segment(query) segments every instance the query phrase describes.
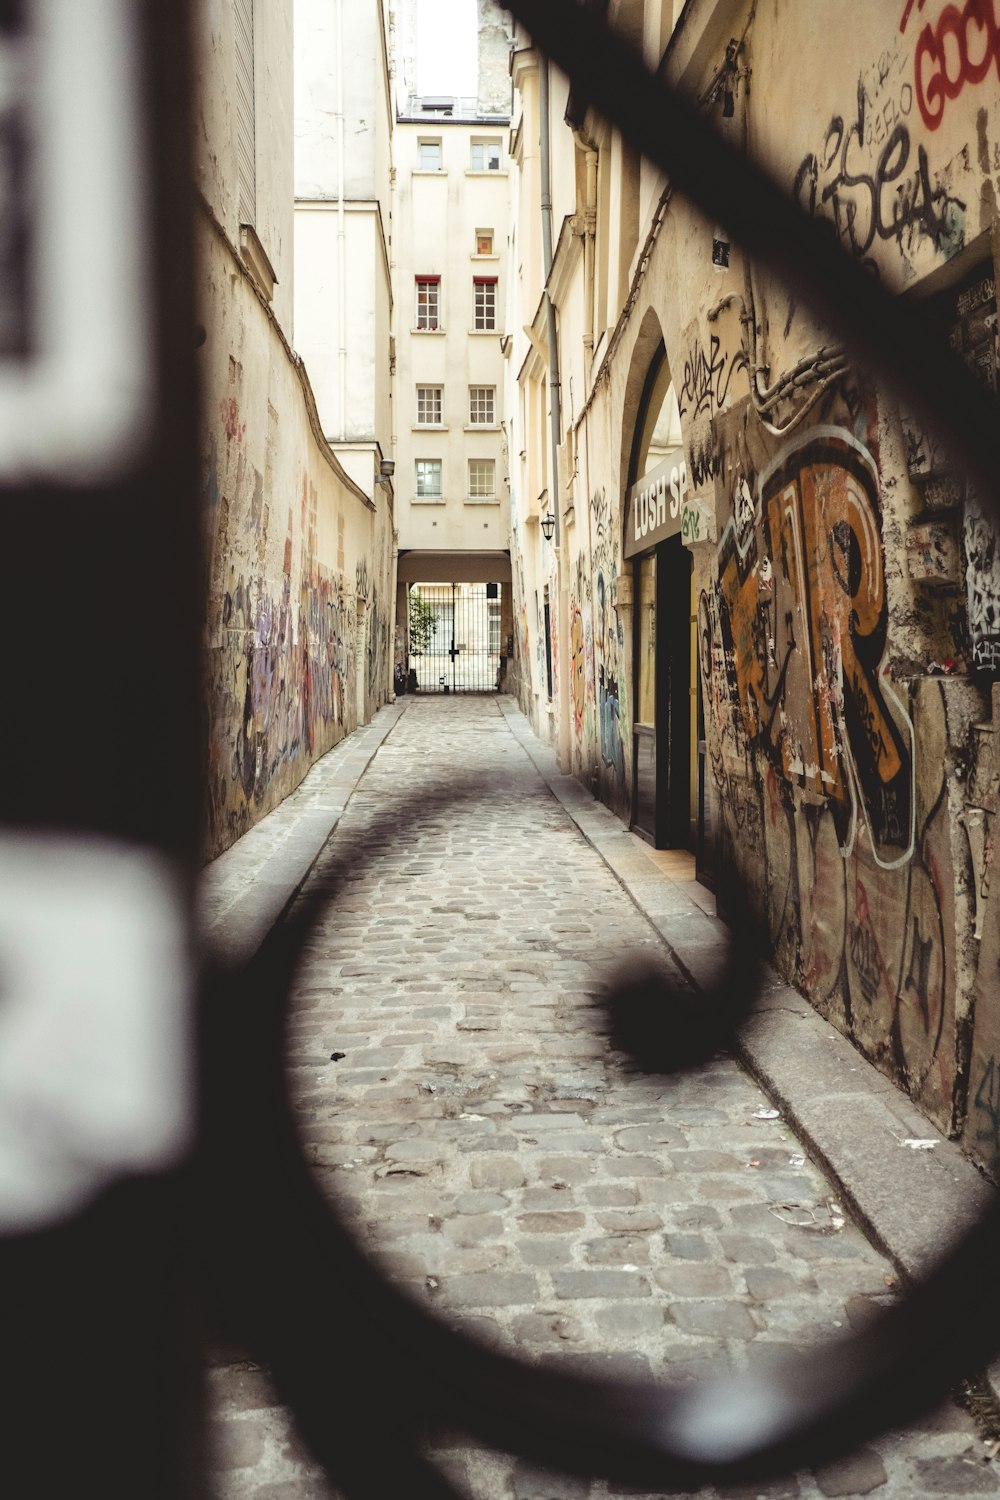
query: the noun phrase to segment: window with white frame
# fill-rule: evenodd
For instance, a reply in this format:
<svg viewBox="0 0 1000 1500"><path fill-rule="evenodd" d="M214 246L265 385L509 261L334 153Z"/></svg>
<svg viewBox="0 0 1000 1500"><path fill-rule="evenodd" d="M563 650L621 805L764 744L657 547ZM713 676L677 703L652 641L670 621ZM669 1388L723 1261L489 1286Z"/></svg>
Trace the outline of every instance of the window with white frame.
<svg viewBox="0 0 1000 1500"><path fill-rule="evenodd" d="M496 304L497 278L476 277L474 281L474 328L478 331L496 331Z"/></svg>
<svg viewBox="0 0 1000 1500"><path fill-rule="evenodd" d="M425 500L440 499L442 495L442 461L438 459L422 459L415 462L416 475L416 498Z"/></svg>
<svg viewBox="0 0 1000 1500"><path fill-rule="evenodd" d="M502 145L499 138L474 138L471 143L471 158L470 165L472 171L499 171L501 167L502 153Z"/></svg>
<svg viewBox="0 0 1000 1500"><path fill-rule="evenodd" d="M442 424L442 409L443 387L439 385L416 385L416 420L418 425L433 425L437 426Z"/></svg>
<svg viewBox="0 0 1000 1500"><path fill-rule="evenodd" d="M440 307L440 275L428 276L417 276L415 281L416 291L416 318L415 327L419 330L437 330L440 325L439 311Z"/></svg>
<svg viewBox="0 0 1000 1500"><path fill-rule="evenodd" d="M469 386L469 420L471 425L495 426L495 386Z"/></svg>
<svg viewBox="0 0 1000 1500"><path fill-rule="evenodd" d="M424 171L431 171L442 170L442 142L440 138L425 137L418 140L418 169Z"/></svg>
<svg viewBox="0 0 1000 1500"><path fill-rule="evenodd" d="M495 500L495 461L491 459L469 459L469 498L473 500Z"/></svg>

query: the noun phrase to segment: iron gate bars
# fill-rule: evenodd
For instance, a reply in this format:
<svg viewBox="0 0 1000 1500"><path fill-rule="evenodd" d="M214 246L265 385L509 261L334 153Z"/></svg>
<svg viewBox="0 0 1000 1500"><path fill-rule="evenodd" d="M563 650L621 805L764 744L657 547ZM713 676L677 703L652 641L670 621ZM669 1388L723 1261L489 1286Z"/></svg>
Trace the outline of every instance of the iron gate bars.
<svg viewBox="0 0 1000 1500"><path fill-rule="evenodd" d="M426 639L419 649L411 651L417 674L417 686L421 693L450 692L493 692L496 688L500 659L500 601L504 584L453 582L441 584L429 583L413 584L410 598L418 597L430 621Z"/></svg>
<svg viewBox="0 0 1000 1500"><path fill-rule="evenodd" d="M871 1328L787 1369L710 1381L691 1391L558 1376L484 1349L440 1324L381 1281L322 1202L301 1160L279 1072L280 1028L276 1008L315 913L306 910L266 945L250 977L257 1017L239 1065L259 1147L244 1191L255 1208L262 1257L249 1259L228 1299L234 1321L269 1365L316 1452L352 1496L381 1496L402 1477L415 1494L440 1497L450 1488L415 1452L419 1434L446 1426L559 1468L675 1487L731 1482L825 1461L869 1434L917 1414L988 1358L1000 1337L1000 1309L993 1271L1000 1246L1000 1211L994 1209L926 1282ZM763 171L718 137L689 101L664 85L605 23L570 0L517 0L509 7L584 97L749 252L769 262L829 325L848 337L860 360L888 380L942 437L987 497L1000 466L1000 425L994 403L932 334L919 310L891 299L840 251L827 229L807 219ZM648 1066L664 1066L662 1048L637 1019L656 996L663 1007L678 1003L661 981L645 975L617 991L618 1034ZM705 1004L712 1017L732 1021L752 984L748 937L736 928L726 978ZM240 1152L222 1129L207 1130L206 1182L217 1186ZM375 1394L392 1414L397 1443L357 1441ZM329 1378L330 1348L349 1351L353 1381L345 1412L342 1381ZM227 1098L221 1077L210 1067L205 1095L212 1112ZM328 1311L329 1285L349 1286L350 1302ZM706 1040L695 1036L680 1064L696 1062ZM239 1223L246 1206L233 1202L229 1222ZM225 1245L224 1225L217 1225L212 1244Z"/></svg>
<svg viewBox="0 0 1000 1500"><path fill-rule="evenodd" d="M124 1080L133 1125L158 1085L173 1095L170 1049L156 1045L144 1079L129 1043L171 1014L182 1028L191 997L194 853L199 819L198 709L201 654L195 328L191 243L192 188L187 7L183 0L0 0L0 239L9 230L11 91L21 91L26 127L18 136L25 278L17 287L6 263L1 301L24 297L25 348L0 350L0 493L5 651L0 769L0 1040L5 1066L0 1092L0 1207L0 1339L4 1373L0 1484L8 1493L50 1497L86 1492L164 1500L197 1492L197 1370L191 1290L190 1197L182 1174L136 1148L137 1132L80 1130L80 1105L88 1125ZM57 1203L45 1219L12 1215L11 1159L22 1144L32 1190L95 1188L89 1205ZM130 901L142 884L158 888L142 914L179 941L155 963ZM115 896L87 904L110 866L144 876L115 883ZM178 1037L177 1072L192 1063Z"/></svg>
<svg viewBox="0 0 1000 1500"><path fill-rule="evenodd" d="M359 1251L308 1173L294 1130L282 1070L282 1017L298 957L319 912L308 903L238 972L205 974L199 1146L189 1170L176 1177L123 1183L62 1231L12 1239L4 1246L5 1353L22 1357L20 1417L33 1399L39 1408L6 1445L38 1465L34 1493L60 1496L101 1475L105 1495L191 1496L191 1426L182 1377L191 1304L179 1284L187 1272L216 1315L269 1367L319 1459L354 1500L402 1493L442 1500L455 1492L418 1453L421 1435L448 1427L567 1470L607 1474L654 1487L726 1482L822 1462L868 1434L916 1414L989 1356L1000 1338L996 1277L1000 1216L995 1210L901 1306L806 1364L683 1390L568 1378L486 1350L444 1326L387 1284ZM994 404L930 333L919 311L888 298L755 166L717 137L693 106L654 77L611 29L570 0L516 0L510 8L584 96L747 250L767 260L939 431L988 498L1000 465L1000 425ZM27 520L8 505L8 545L17 559L41 557L48 532L60 528L68 542L58 586L72 599L80 567L92 569L96 595L119 584L131 600L193 598L194 510L171 504L176 493L194 496L190 353L174 331L190 329L183 55L173 5L143 6L156 171L160 430L145 467L82 514L77 497L35 493ZM87 744L73 776L48 749L41 768L60 789L33 820L71 828L100 828L184 855L187 848L197 611L181 614L180 644L150 614L126 648L116 637L117 614L103 605L99 635L112 685L100 701L113 711L102 754ZM753 997L746 938L736 929L724 979L705 1003L713 1026L692 1025L682 1065L694 1064ZM640 1020L651 1003L682 1004L652 975L639 975L618 993L617 1032L649 1067L671 1062ZM116 684L154 680L171 734L148 746L149 770L127 710L114 702ZM11 618L35 619L31 579L10 578ZM33 744L9 761L5 786L32 786ZM31 1324L42 1306L66 1338L52 1356ZM61 628L41 621L35 646L60 662ZM42 709L43 692L20 669L14 681L30 711ZM71 699L76 724L92 723L93 711L79 686ZM124 738L110 775L103 760L116 732ZM480 785L447 788L448 798L483 795ZM388 833L403 811L393 807L375 825ZM25 819L8 797L8 822Z"/></svg>

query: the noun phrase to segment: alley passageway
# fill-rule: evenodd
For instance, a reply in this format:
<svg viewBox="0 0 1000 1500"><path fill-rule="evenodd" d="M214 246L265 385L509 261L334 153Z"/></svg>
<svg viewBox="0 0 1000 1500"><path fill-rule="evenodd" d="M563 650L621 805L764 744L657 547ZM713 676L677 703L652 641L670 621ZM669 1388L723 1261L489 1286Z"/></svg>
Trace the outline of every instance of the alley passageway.
<svg viewBox="0 0 1000 1500"><path fill-rule="evenodd" d="M597 997L608 964L641 951L666 953L661 938L549 789L525 749L531 732L508 699L410 698L364 773L309 880L320 885L347 850L351 875L309 948L297 987L287 1065L305 1152L325 1190L348 1210L360 1238L390 1275L441 1314L529 1359L662 1380L693 1381L720 1364L743 1369L756 1360L809 1348L856 1324L894 1294L895 1272L846 1215L835 1192L756 1084L728 1055L681 1078L646 1077L608 1047ZM835 1468L740 1492L778 1497L876 1494L897 1499L1000 1491L981 1436L967 1413L949 1405L910 1433L882 1438ZM212 1369L216 1500L314 1500L329 1493L259 1367L232 1354ZM625 1493L605 1483L546 1476L508 1456L448 1444L441 1460L463 1489L486 1500L581 1500ZM691 900L682 883L672 892L680 923ZM649 879L668 881L649 857Z"/></svg>

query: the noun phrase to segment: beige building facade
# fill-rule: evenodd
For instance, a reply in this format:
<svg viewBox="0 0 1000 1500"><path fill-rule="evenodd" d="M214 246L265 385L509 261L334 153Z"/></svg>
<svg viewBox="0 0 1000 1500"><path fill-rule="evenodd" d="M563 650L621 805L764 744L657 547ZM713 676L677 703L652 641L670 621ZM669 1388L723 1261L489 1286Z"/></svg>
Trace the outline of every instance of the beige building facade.
<svg viewBox="0 0 1000 1500"><path fill-rule="evenodd" d="M317 757L368 718L389 693L393 612L391 503L384 488L358 484L330 446L305 366L294 348L293 6L290 0L229 0L200 10L195 166L199 205L204 548L206 606L204 672L207 855L218 854L292 791Z"/></svg>
<svg viewBox="0 0 1000 1500"><path fill-rule="evenodd" d="M1000 562L996 528L941 447L772 276L687 203L552 74L545 90L540 57L520 35L513 54L516 272L512 276L510 387L517 695L569 768L655 845L691 849L707 882L735 869L754 894L781 967L831 1020L994 1173L1000 1161L1000 885L990 879L996 828ZM826 216L847 251L890 288L929 305L952 345L996 389L996 203L1000 141L993 28L942 4L825 7L821 34L811 8L692 0L686 6L610 0L609 16L736 141L766 162L809 214ZM546 157L553 195L552 265L546 266L543 211ZM540 524L553 515L552 543Z"/></svg>
<svg viewBox="0 0 1000 1500"><path fill-rule="evenodd" d="M396 312L396 486L399 541L397 620L409 620L407 591L415 585L423 598L438 600L432 662L415 660L427 652L400 646L399 665L420 690L447 685L452 690L493 688L504 673L512 628L508 509L508 459L504 390L509 335L506 324L510 233L508 28L498 7L480 6L478 89L476 96L421 96L414 91L412 8L399 6L395 24L401 40L394 154L394 289ZM473 642L490 644L479 670L472 671L472 657L484 654ZM446 643L441 632L449 619L453 627ZM480 585L492 585L488 600Z"/></svg>

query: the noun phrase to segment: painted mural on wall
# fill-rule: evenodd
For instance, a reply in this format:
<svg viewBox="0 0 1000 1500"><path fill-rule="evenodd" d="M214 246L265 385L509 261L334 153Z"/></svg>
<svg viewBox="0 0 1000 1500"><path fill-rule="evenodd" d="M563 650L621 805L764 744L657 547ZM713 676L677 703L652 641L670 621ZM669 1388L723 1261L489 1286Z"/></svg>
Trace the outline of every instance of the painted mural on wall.
<svg viewBox="0 0 1000 1500"><path fill-rule="evenodd" d="M819 422L782 443L766 432L746 402L720 425L719 514L727 513L714 569L700 595L698 627L710 760L724 861L737 863L766 912L779 961L821 1009L845 1029L873 1059L906 1084L942 1124L950 1123L956 1066L953 1048L941 1046L953 1018L953 958L945 935L954 932L954 891L945 793L946 729L940 686L929 681L900 686L889 680L886 656L888 618L879 467L871 448L860 439L865 407L854 398L831 405L842 421ZM916 755L917 736L930 755ZM852 409L859 421L841 425Z"/></svg>
<svg viewBox="0 0 1000 1500"><path fill-rule="evenodd" d="M756 506L743 494L719 546L720 619L727 666L748 745L761 750L783 778L830 802L844 853L851 852L863 824L876 859L896 864L912 852L912 725L901 729L886 699L891 690L879 678L887 622L877 477L872 456L844 429L822 426L789 443L759 477Z"/></svg>
<svg viewBox="0 0 1000 1500"><path fill-rule="evenodd" d="M206 852L211 855L229 846L297 785L312 761L357 726L358 581L319 561L317 487L302 473L295 503L284 507L283 544L272 534L278 509L272 474L256 471L245 454L246 424L234 395L219 407L219 431L208 444L205 491L210 611L204 682L207 758ZM368 594L368 630L361 660L367 672L366 702L378 703L388 641L386 614L362 567Z"/></svg>
<svg viewBox="0 0 1000 1500"><path fill-rule="evenodd" d="M595 706L596 688L593 618L593 588L585 554L577 552L570 604L571 697L575 735L573 742L574 769L589 779L595 753Z"/></svg>
<svg viewBox="0 0 1000 1500"><path fill-rule="evenodd" d="M615 808L624 808L628 798L625 746L631 734L628 700L624 628L616 606L619 563L619 548L615 522L605 489L601 487L590 496L594 605L594 650L600 767L599 772L604 798Z"/></svg>

